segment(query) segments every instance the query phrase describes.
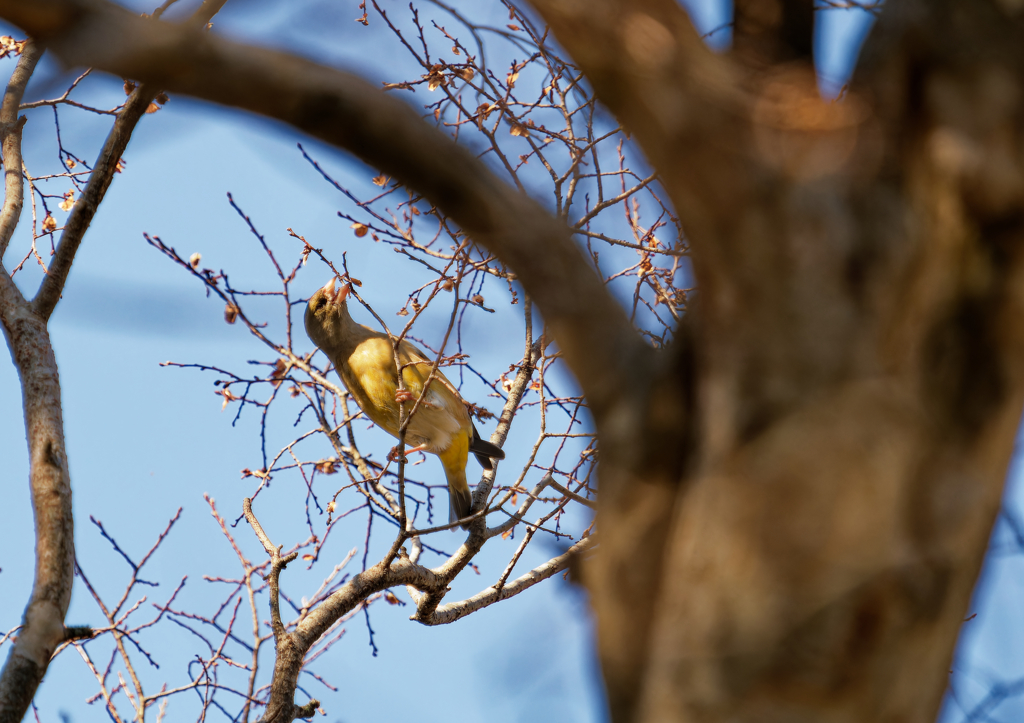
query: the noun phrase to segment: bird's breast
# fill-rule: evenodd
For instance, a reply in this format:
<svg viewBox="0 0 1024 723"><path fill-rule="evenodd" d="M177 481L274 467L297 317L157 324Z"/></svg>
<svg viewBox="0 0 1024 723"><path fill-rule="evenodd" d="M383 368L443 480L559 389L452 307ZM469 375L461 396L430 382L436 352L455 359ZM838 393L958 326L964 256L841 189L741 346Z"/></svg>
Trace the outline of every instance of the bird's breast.
<svg viewBox="0 0 1024 723"><path fill-rule="evenodd" d="M340 366L339 371L345 385L365 414L375 423L397 437L399 408L395 398L397 381L390 344L378 339L369 339L360 344L356 348Z"/></svg>
<svg viewBox="0 0 1024 723"><path fill-rule="evenodd" d="M395 398L398 382L392 347L388 339L372 338L360 343L338 368L345 385L365 414L376 424L397 438L399 429L399 405ZM467 412L460 399L448 389L446 379L438 373L438 379L431 383L407 427L406 442L411 445L426 444L429 452L440 454L451 447L454 441L470 434L472 429ZM414 365L405 373L406 385L413 394L418 395L422 390L422 377L429 366L423 371ZM407 402L406 410L411 410L413 402Z"/></svg>

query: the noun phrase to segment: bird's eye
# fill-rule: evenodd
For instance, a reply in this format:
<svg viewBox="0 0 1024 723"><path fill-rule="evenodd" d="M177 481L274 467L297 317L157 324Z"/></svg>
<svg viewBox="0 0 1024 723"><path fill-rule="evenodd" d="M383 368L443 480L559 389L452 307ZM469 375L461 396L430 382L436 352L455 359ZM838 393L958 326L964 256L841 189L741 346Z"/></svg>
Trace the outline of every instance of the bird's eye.
<svg viewBox="0 0 1024 723"><path fill-rule="evenodd" d="M319 298L314 307L314 311L320 310L326 303L326 298L324 297Z"/></svg>

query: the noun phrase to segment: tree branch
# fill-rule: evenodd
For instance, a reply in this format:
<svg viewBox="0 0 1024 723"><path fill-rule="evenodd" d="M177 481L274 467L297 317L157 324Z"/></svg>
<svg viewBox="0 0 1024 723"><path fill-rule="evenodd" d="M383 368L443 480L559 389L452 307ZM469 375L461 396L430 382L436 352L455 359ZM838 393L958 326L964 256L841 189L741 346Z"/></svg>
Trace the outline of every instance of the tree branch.
<svg viewBox="0 0 1024 723"><path fill-rule="evenodd" d="M424 590L445 590L447 579L424 567L414 563L404 556L398 556L387 569L380 563L358 574L316 607L297 626L293 632L285 634L278 645L272 684L266 711L262 719L263 723L288 723L296 717L307 716L311 706L315 708L314 701L300 708L294 704L294 697L306 653L338 619L365 603L369 596L396 585L411 585Z"/></svg>
<svg viewBox="0 0 1024 723"><path fill-rule="evenodd" d="M5 193L3 207L0 213L0 264L20 219L24 198L22 168L21 137L25 118L18 119L19 108L27 84L43 51L39 45L30 39L23 48L22 54L7 86L0 115L0 133L5 174Z"/></svg>
<svg viewBox="0 0 1024 723"><path fill-rule="evenodd" d="M117 118L95 163L84 191L77 200L66 222L52 261L32 303L33 310L44 320L48 320L60 298L77 251L109 187L124 152L136 126L159 91L141 84L134 91Z"/></svg>
<svg viewBox="0 0 1024 723"><path fill-rule="evenodd" d="M527 347L515 378L508 392L508 396L490 441L500 447L504 445L514 416L530 383L538 361L543 350L544 340L542 336ZM480 511L484 509L492 488L496 474L496 469L484 472L473 494L473 509Z"/></svg>
<svg viewBox="0 0 1024 723"><path fill-rule="evenodd" d="M0 723L17 723L21 721L46 671L53 651L67 638L63 622L70 601L74 557L71 494L61 412L61 396L56 363L44 321L35 315L0 263L0 320L21 380L30 466L30 478L36 533L36 567L32 593L23 618L23 628L0 674ZM16 119L23 90L42 51L34 41L27 44L6 93L0 116L5 124L3 147L7 194L0 222L4 246L9 241L20 218L22 205L21 128Z"/></svg>
<svg viewBox="0 0 1024 723"><path fill-rule="evenodd" d="M280 555L281 546L274 546L253 513L250 498L243 498L243 513L271 560L271 570L267 577L270 599L272 631L279 646L286 635L280 612L280 591L279 582L281 573L289 563L297 558L299 552L293 552L284 556Z"/></svg>
<svg viewBox="0 0 1024 723"><path fill-rule="evenodd" d="M570 231L535 202L502 183L479 159L435 128L423 123L414 109L352 74L330 69L290 55L232 43L188 28L144 20L107 1L43 0L34 3L0 0L0 16L38 35L68 64L87 64L122 76L139 78L160 87L278 119L335 146L351 151L367 163L420 191L455 220L473 239L489 248L510 266L541 311L589 400L598 422L623 396L625 383L642 383L652 355L570 237Z"/></svg>
<svg viewBox="0 0 1024 723"><path fill-rule="evenodd" d="M516 595L544 580L569 567L577 557L593 547L595 543L595 535L579 541L562 554L535 568L512 582L499 587L492 586L467 599L439 606L433 613L425 618L417 618L426 625L437 625L451 623L473 612Z"/></svg>
<svg viewBox="0 0 1024 723"><path fill-rule="evenodd" d="M812 0L782 0L778 2L765 2L761 0L735 0L734 5L734 30L733 53L749 63L757 65L794 60L810 60L812 52L814 9Z"/></svg>
<svg viewBox="0 0 1024 723"><path fill-rule="evenodd" d="M49 318L60 298L77 251L108 189L135 128L159 92L160 88L144 82L136 88L117 117L95 163L86 188L76 202L66 222L52 262L32 303L34 309L45 321ZM227 0L205 0L203 4L188 21L188 26L200 28L206 25Z"/></svg>

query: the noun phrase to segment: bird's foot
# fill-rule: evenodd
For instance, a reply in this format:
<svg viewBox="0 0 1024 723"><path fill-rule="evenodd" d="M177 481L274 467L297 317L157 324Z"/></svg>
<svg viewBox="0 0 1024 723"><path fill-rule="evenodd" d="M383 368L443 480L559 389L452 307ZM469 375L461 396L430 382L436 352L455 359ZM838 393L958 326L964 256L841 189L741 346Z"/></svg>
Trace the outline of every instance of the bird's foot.
<svg viewBox="0 0 1024 723"><path fill-rule="evenodd" d="M399 447L395 445L389 452L386 459L390 462L407 462L408 460L399 453Z"/></svg>
<svg viewBox="0 0 1024 723"><path fill-rule="evenodd" d="M387 459L392 462L399 461L400 456L399 453L399 447L397 446L391 449L388 454ZM423 452L428 449L428 444L422 444L415 446L406 448L405 453ZM401 461L408 462L408 458L402 458Z"/></svg>
<svg viewBox="0 0 1024 723"><path fill-rule="evenodd" d="M417 397L412 392L406 389L400 389L395 391L395 400L400 403L414 400Z"/></svg>

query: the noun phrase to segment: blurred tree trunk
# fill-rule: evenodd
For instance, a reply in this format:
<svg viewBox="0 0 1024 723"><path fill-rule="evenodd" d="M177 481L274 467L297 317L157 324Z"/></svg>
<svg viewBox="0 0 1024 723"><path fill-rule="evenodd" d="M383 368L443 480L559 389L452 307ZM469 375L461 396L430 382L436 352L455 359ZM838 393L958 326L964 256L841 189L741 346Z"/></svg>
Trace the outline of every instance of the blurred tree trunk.
<svg viewBox="0 0 1024 723"><path fill-rule="evenodd" d="M962 0L889 2L870 39L855 80L842 104L819 103L809 56L812 3L738 1L735 46L724 56L708 52L674 0L607 0L591 3L539 0L534 3L596 88L598 96L629 127L659 172L688 232L699 293L687 336L672 352L676 359L645 393L624 395L619 412L601 417L600 549L583 572L597 613L600 650L614 721L932 721L937 714L957 637L995 520L1021 414L1024 278L1024 29L1020 3ZM658 422L684 418L671 439Z"/></svg>

